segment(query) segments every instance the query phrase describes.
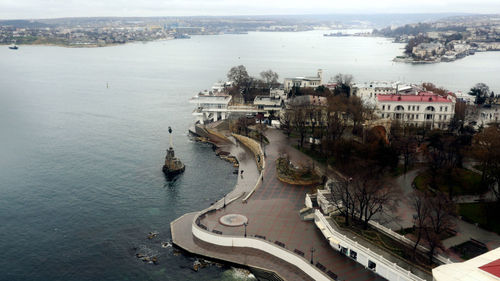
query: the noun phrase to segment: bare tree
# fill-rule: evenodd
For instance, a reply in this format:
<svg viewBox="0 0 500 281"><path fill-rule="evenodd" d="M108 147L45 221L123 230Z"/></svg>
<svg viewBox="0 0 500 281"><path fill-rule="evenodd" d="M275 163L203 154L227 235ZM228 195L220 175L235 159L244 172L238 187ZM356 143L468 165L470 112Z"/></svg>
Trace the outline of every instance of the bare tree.
<svg viewBox="0 0 500 281"><path fill-rule="evenodd" d="M409 166L411 166L414 160L416 152L417 144L417 139L415 135L403 135L394 137L391 141L392 144L398 152L399 154L403 156L404 174L408 171Z"/></svg>
<svg viewBox="0 0 500 281"><path fill-rule="evenodd" d="M491 126L486 128L475 136L474 139L473 155L480 161L482 173L482 183L488 185L493 193L496 197L498 202L500 202L500 129L496 126Z"/></svg>
<svg viewBox="0 0 500 281"><path fill-rule="evenodd" d="M246 81L250 78L246 69L244 65L238 65L240 66L235 66L231 68L227 74L227 79L228 77L229 81L233 81L236 85L235 86L239 87Z"/></svg>
<svg viewBox="0 0 500 281"><path fill-rule="evenodd" d="M279 76L278 73L275 72L269 69L269 70L260 72L260 75L262 79L265 83L269 89L278 84L278 80Z"/></svg>
<svg viewBox="0 0 500 281"><path fill-rule="evenodd" d="M441 193L439 193L432 197L427 195L425 202L425 208L429 208L428 221L428 226L425 230L425 234L426 240L429 246L429 264L432 264L433 258L435 252L438 248L442 249L443 247L441 240L441 235L445 230L454 227L453 220L455 212L455 207L453 203L448 199L448 197Z"/></svg>
<svg viewBox="0 0 500 281"><path fill-rule="evenodd" d="M239 134L243 134L246 136L248 136L249 131L249 127L251 124L250 120L248 118L244 117L241 117L237 120L236 125L237 133Z"/></svg>
<svg viewBox="0 0 500 281"><path fill-rule="evenodd" d="M339 73L332 78L333 82L337 84L334 90L334 95L343 95L347 97L349 97L351 93L351 87L353 79L352 75Z"/></svg>
<svg viewBox="0 0 500 281"><path fill-rule="evenodd" d="M352 183L352 190L351 192L354 199L354 209L358 216L359 221L363 223L364 228L368 229L368 223L375 215L383 213L385 209L389 213L393 213L397 206L398 200L401 197L395 185L383 180L381 176L370 171L371 172L363 172L354 177Z"/></svg>
<svg viewBox="0 0 500 281"><path fill-rule="evenodd" d="M433 83L428 82L424 82L423 84L422 82L422 88L427 91L429 91L442 96L446 96L448 94L448 90L444 88L435 86Z"/></svg>
<svg viewBox="0 0 500 281"><path fill-rule="evenodd" d="M293 113L291 112L292 111L287 109L285 110L284 110L280 117L280 128L284 131L288 138L290 135L292 131L292 125Z"/></svg>
<svg viewBox="0 0 500 281"><path fill-rule="evenodd" d="M413 249L413 254L415 259L417 248L424 234L426 229L429 228L429 214L430 210L426 204L426 199L427 195L421 191L415 190L412 195L411 206L415 212L414 217L414 228L416 239Z"/></svg>
<svg viewBox="0 0 500 281"><path fill-rule="evenodd" d="M332 181L327 184L329 189L332 202L333 205L340 214L345 218L345 223L347 227L349 224L350 210L353 210L353 197L350 190L350 182L352 181L352 177L348 179L342 179L339 181Z"/></svg>
<svg viewBox="0 0 500 281"><path fill-rule="evenodd" d="M293 127L297 132L300 136L300 140L299 144L301 149L304 145L304 141L307 131L307 117L308 119L307 113L306 106L302 104L296 103L292 103L290 104L290 108L292 115L291 122Z"/></svg>

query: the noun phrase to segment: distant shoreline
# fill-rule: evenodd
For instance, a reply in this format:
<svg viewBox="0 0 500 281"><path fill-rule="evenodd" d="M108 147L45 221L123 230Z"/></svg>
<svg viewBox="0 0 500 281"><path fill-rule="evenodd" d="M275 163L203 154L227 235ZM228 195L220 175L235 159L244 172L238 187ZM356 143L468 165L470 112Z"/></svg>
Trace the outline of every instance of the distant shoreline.
<svg viewBox="0 0 500 281"><path fill-rule="evenodd" d="M94 48L109 47L125 45L132 43L145 43L149 42L166 41L175 40L173 39L159 39L157 40L133 41L124 43L116 43L94 44L73 44L51 43L46 43L48 42L40 43L27 43L15 44L17 46L48 46L55 47L76 48ZM0 46L10 46L14 44L9 44L0 43Z"/></svg>

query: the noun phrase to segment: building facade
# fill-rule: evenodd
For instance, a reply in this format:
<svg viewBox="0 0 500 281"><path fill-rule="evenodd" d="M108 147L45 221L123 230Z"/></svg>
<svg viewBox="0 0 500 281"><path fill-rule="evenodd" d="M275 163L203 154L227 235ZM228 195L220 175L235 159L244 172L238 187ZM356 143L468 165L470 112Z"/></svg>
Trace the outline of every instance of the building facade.
<svg viewBox="0 0 500 281"><path fill-rule="evenodd" d="M373 82L354 84L351 88L351 94L360 98L365 104L370 105L376 105L378 95L392 95L397 94L414 95L418 93L419 88L413 85L409 85L403 84L399 82L375 81L371 81Z"/></svg>
<svg viewBox="0 0 500 281"><path fill-rule="evenodd" d="M388 119L400 121L402 124L418 126L428 126L432 129L447 129L450 122L454 116L455 108L455 103L453 98L445 98L433 93L427 92L422 92L416 95L377 95L377 112L382 119Z"/></svg>
<svg viewBox="0 0 500 281"><path fill-rule="evenodd" d="M289 92L293 87L310 88L316 88L322 84L323 77L323 73L321 69L319 69L316 77L305 77L285 78L284 81L284 88L285 92Z"/></svg>
<svg viewBox="0 0 500 281"><path fill-rule="evenodd" d="M190 103L196 104L196 107L192 113L195 118L196 123L204 124L217 121L226 119L228 116L228 105L231 100L231 96L223 94L214 94L211 92L204 93L200 93L192 98L190 99Z"/></svg>

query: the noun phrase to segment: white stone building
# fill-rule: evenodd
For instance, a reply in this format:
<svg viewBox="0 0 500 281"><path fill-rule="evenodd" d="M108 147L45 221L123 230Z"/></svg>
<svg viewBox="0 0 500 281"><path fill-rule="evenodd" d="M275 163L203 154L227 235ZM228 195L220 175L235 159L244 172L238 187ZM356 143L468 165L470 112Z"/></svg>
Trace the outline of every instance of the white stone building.
<svg viewBox="0 0 500 281"><path fill-rule="evenodd" d="M461 101L467 104L467 105L471 105L474 104L475 98L475 96L470 95L466 93L463 93L459 91L460 92L454 93L457 101Z"/></svg>
<svg viewBox="0 0 500 281"><path fill-rule="evenodd" d="M478 126L482 125L483 126L487 126L493 123L499 123L500 121L500 105L496 104L491 104L493 105L484 105L479 109L478 120L476 121Z"/></svg>
<svg viewBox="0 0 500 281"><path fill-rule="evenodd" d="M455 101L451 98L445 98L433 93L427 92L422 92L416 95L377 95L377 111L380 117L384 119L399 120L404 124L408 124L418 126L427 125L433 128L446 129L448 126L454 115L455 107Z"/></svg>
<svg viewBox="0 0 500 281"><path fill-rule="evenodd" d="M417 86L411 85L403 84L399 82L377 81L373 81L368 83L362 83L354 84L351 88L351 95L358 96L365 104L370 105L376 105L378 95L403 94L417 94L419 89Z"/></svg>
<svg viewBox="0 0 500 281"><path fill-rule="evenodd" d="M317 76L313 77L305 77L285 78L284 81L284 88L285 92L289 92L293 87L310 88L316 88L321 85L322 85L323 73L321 69L319 69L317 73Z"/></svg>
<svg viewBox="0 0 500 281"><path fill-rule="evenodd" d="M268 117L272 115L276 117L279 117L282 109L283 109L285 105L284 101L281 96L277 95L279 96L256 96L254 100L254 106L256 106L258 110L264 111L264 117Z"/></svg>
<svg viewBox="0 0 500 281"><path fill-rule="evenodd" d="M231 99L231 95L221 94L215 94L212 92L202 92L190 99L190 103L196 104L196 107L192 114L195 116L195 122L197 123L204 124L217 121L226 119L228 116L228 106Z"/></svg>

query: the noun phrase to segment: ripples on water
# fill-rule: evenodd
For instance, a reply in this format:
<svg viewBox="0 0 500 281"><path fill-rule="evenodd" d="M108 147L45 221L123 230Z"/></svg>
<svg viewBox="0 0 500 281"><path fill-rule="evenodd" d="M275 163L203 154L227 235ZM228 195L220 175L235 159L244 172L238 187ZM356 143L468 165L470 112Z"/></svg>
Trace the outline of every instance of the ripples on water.
<svg viewBox="0 0 500 281"><path fill-rule="evenodd" d="M92 49L77 49L23 45L16 53L0 46L0 127L2 142L0 148L0 244L3 257L0 261L0 280L196 280L239 279L234 270L210 266L197 273L191 270L194 257L176 256L172 248L162 248L161 243L170 239L169 223L180 215L206 207L232 189L236 180L231 165L218 159L209 147L189 141L186 133L192 121L191 113L193 106L187 100L201 89L207 89L216 81L223 79L230 66L245 64L253 75L270 68L285 76L314 75L317 68L325 68L326 78L338 72L351 73L360 81L404 78L408 81L433 81L438 85L454 89L467 88L479 81L488 83L495 92L500 88L495 76L499 72L498 54L489 53L479 54L448 64L416 66L391 63L392 58L401 52L399 45L380 38L325 38L320 31L304 33L252 33L248 35L196 36L189 40L178 40ZM173 126L175 153L186 163L186 172L173 182L167 182L161 170L168 142L167 126ZM138 251L158 256L160 265L146 264L134 256ZM158 238L147 240L150 231L159 231Z"/></svg>

